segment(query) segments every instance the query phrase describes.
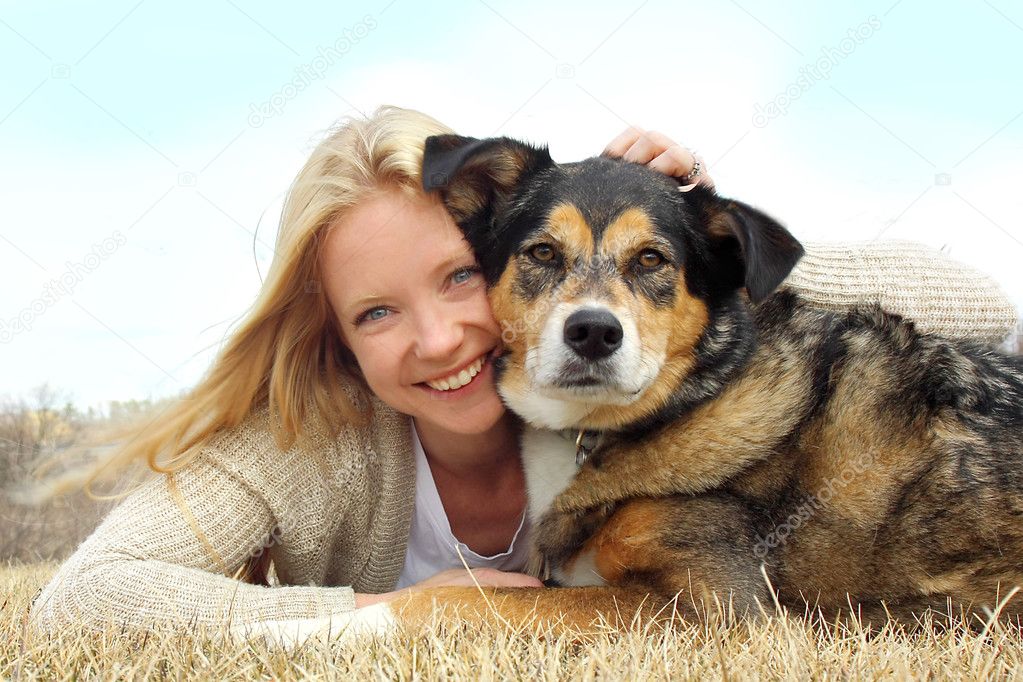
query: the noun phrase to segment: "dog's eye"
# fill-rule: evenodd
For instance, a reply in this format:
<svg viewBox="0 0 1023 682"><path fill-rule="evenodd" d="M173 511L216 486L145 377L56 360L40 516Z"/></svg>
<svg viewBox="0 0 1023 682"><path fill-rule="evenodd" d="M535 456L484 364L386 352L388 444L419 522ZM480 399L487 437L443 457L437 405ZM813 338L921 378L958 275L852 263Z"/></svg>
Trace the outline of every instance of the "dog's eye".
<svg viewBox="0 0 1023 682"><path fill-rule="evenodd" d="M655 268L663 264L665 259L660 253L652 249L648 249L641 251L637 258L637 262L644 268Z"/></svg>
<svg viewBox="0 0 1023 682"><path fill-rule="evenodd" d="M548 263L554 260L556 255L555 249L550 244L538 244L530 249L528 253L535 260L542 263Z"/></svg>

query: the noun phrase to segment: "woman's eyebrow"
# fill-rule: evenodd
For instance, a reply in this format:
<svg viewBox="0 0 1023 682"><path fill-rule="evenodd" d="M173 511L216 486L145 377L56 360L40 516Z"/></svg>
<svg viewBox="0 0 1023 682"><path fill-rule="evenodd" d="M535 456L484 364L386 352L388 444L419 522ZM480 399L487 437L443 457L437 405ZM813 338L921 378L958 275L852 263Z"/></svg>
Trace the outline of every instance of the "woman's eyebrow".
<svg viewBox="0 0 1023 682"><path fill-rule="evenodd" d="M472 260L475 264L475 257L470 249L454 255L445 260L434 268L432 272L433 275L441 274L446 275L458 264L467 260Z"/></svg>
<svg viewBox="0 0 1023 682"><path fill-rule="evenodd" d="M384 297L379 295L373 294L374 295L363 296L345 306L346 314L348 316L367 309L374 304L384 301Z"/></svg>

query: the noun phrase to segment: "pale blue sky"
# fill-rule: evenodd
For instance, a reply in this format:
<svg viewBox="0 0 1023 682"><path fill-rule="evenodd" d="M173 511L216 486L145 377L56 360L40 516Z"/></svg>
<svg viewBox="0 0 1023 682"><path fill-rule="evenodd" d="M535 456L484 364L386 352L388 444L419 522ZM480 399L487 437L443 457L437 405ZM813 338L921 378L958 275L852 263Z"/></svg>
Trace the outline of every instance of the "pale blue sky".
<svg viewBox="0 0 1023 682"><path fill-rule="evenodd" d="M251 303L270 258L280 197L319 133L340 116L390 103L422 109L469 135L506 134L550 143L555 157L566 162L597 153L627 122L656 128L698 149L708 160L720 191L765 207L804 239L911 239L935 245L992 274L1017 303L1023 303L1020 154L1023 150L1023 8L1006 0L934 4L915 0L852 3L688 2L652 0L610 4L473 1L428 5L405 0L348 3L132 0L70 7L65 3L0 3L0 189L5 220L0 225L0 393L18 395L47 380L81 406L174 393L194 384L229 329ZM780 97L788 100L785 114L754 116ZM279 108L257 120L251 112L272 100ZM298 92L286 87L297 78L310 84ZM806 68L831 68L825 80ZM64 279L63 291L47 284Z"/></svg>

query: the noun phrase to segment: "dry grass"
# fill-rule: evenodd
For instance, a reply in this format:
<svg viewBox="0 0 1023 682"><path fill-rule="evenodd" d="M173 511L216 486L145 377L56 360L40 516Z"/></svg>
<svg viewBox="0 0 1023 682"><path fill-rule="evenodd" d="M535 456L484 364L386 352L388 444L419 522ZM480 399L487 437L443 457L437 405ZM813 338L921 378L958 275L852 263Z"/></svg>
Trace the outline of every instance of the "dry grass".
<svg viewBox="0 0 1023 682"><path fill-rule="evenodd" d="M23 626L30 600L56 567L46 564L0 566L0 582L4 593L0 615L0 676L9 679L59 678L120 679L127 678L244 679L353 678L386 679L785 679L1023 679L1023 640L1018 632L995 626L985 634L956 630L941 633L932 629L909 636L887 628L872 636L854 628L814 629L795 618L775 618L748 629L696 624L657 634L636 631L600 636L582 645L562 636L544 639L512 633L499 627L480 629L439 625L430 632L343 645L312 642L294 652L271 650L262 644L227 644L194 633L166 632L130 637L113 628L105 634L67 632L55 640L31 636Z"/></svg>

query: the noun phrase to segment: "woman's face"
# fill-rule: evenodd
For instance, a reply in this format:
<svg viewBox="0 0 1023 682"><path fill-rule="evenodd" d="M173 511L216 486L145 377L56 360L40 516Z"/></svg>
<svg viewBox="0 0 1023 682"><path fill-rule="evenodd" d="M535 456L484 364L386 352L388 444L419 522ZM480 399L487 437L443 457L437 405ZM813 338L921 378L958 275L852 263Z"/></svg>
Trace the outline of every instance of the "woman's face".
<svg viewBox="0 0 1023 682"><path fill-rule="evenodd" d="M338 320L344 341L354 354L370 389L384 402L399 411L449 431L466 434L483 432L495 425L505 411L493 382L492 357L500 344L500 328L492 314L475 257L448 213L436 198L424 194L411 198L393 189L377 191L332 224L320 256L326 294Z"/></svg>

